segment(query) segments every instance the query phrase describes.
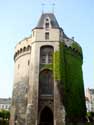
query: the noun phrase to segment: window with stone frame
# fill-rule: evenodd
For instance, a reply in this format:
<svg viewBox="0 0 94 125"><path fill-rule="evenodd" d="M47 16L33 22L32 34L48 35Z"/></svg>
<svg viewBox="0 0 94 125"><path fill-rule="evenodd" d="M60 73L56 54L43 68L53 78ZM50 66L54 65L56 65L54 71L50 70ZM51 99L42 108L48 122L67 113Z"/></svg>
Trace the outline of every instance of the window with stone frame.
<svg viewBox="0 0 94 125"><path fill-rule="evenodd" d="M45 20L45 27L47 30L50 26L50 20L48 16Z"/></svg>
<svg viewBox="0 0 94 125"><path fill-rule="evenodd" d="M52 71L45 69L47 70L42 70L44 71L40 72L39 79L39 91L40 95L53 95L53 76Z"/></svg>
<svg viewBox="0 0 94 125"><path fill-rule="evenodd" d="M50 28L49 27L49 22L46 22L45 25L46 29Z"/></svg>
<svg viewBox="0 0 94 125"><path fill-rule="evenodd" d="M40 64L51 64L53 60L53 52L54 50L52 46L44 46L40 48Z"/></svg>
<svg viewBox="0 0 94 125"><path fill-rule="evenodd" d="M49 32L45 32L45 40L49 40Z"/></svg>

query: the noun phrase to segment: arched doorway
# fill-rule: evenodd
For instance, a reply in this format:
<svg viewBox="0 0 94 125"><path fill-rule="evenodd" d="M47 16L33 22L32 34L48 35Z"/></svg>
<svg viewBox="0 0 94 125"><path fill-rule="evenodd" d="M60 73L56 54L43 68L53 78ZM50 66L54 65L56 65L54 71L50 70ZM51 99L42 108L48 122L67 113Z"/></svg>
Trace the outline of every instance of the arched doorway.
<svg viewBox="0 0 94 125"><path fill-rule="evenodd" d="M45 107L41 112L40 117L40 124L38 125L53 125L53 113L49 107Z"/></svg>

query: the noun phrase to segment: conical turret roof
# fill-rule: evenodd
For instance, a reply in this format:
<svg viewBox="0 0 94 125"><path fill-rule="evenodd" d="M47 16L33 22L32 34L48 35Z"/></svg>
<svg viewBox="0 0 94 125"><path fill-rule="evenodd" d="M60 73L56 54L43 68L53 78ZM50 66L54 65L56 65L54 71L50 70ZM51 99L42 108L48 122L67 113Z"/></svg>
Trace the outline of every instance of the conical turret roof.
<svg viewBox="0 0 94 125"><path fill-rule="evenodd" d="M59 28L59 25L54 14L52 13L43 13L40 18L36 27L37 28L43 28L44 24L44 20L47 18L49 18L51 23L51 27L54 28Z"/></svg>

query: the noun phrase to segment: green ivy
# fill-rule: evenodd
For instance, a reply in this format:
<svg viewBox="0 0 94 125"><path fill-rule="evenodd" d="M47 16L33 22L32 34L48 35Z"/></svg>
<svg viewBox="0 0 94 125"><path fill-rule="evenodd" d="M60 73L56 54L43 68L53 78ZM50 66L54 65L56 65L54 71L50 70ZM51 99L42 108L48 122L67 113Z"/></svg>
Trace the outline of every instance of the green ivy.
<svg viewBox="0 0 94 125"><path fill-rule="evenodd" d="M82 53L82 47L81 49L80 44L79 46L77 42L73 42L71 46L73 48L79 52L81 55Z"/></svg>
<svg viewBox="0 0 94 125"><path fill-rule="evenodd" d="M58 51L54 52L53 57L53 69L54 79L57 80L61 80L60 66L60 53L61 52Z"/></svg>
<svg viewBox="0 0 94 125"><path fill-rule="evenodd" d="M84 91L83 79L82 68L82 61L81 57L77 56L75 56L75 52L73 55L70 49L70 53L69 55L69 50L65 49L65 63L66 67L65 65L66 69L66 81L65 96L66 96L65 99L65 103L66 101L65 105L67 114L68 117L72 117L70 118L73 119L76 117L80 118L81 117L87 115L85 114L86 112L85 104Z"/></svg>
<svg viewBox="0 0 94 125"><path fill-rule="evenodd" d="M76 52L72 50L72 48L65 47L64 42L60 42L59 50L55 52L54 51L53 62L53 67L54 79L57 81L61 81L57 83L60 84L60 89L65 89L61 91L64 91L64 103L66 111L66 115L71 119L78 118L79 120L81 116L82 117L86 115L85 101L84 96L84 87L83 82L82 65L83 61L81 57Z"/></svg>
<svg viewBox="0 0 94 125"><path fill-rule="evenodd" d="M72 120L77 119L77 118L80 119L81 117L85 117L86 113L84 90L83 79L82 66L83 60L81 56L77 52L72 49L75 48L81 53L82 53L82 51L81 47L76 44L76 42L73 43L71 48L66 46L65 46L64 42L60 42L59 46L59 50L54 52L53 57L53 64L44 64L40 65L40 69L49 69L53 71L54 79L55 80L57 81L58 87L61 94L61 98L64 98L64 104L66 112L67 117ZM63 95L62 93L63 90Z"/></svg>
<svg viewBox="0 0 94 125"><path fill-rule="evenodd" d="M60 80L61 82L62 78L64 82L65 80L65 69L64 56L64 43L62 43L64 42L60 43L59 50L54 52L53 59L53 69L54 79L56 80Z"/></svg>

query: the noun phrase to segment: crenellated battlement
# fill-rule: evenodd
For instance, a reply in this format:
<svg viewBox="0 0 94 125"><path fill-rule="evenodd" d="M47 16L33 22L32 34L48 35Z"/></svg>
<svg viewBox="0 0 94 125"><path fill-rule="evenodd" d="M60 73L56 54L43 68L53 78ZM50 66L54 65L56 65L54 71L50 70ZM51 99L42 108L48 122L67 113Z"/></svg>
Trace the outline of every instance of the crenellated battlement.
<svg viewBox="0 0 94 125"><path fill-rule="evenodd" d="M77 49L77 48L70 46L68 47L65 43L64 47L74 53L78 56L81 56L79 57L83 58L82 52Z"/></svg>
<svg viewBox="0 0 94 125"><path fill-rule="evenodd" d="M25 54L29 54L31 51L31 46L29 44L28 46L24 46L24 47L19 49L19 50L16 51L18 52L15 52L14 57L15 62L19 57L25 55Z"/></svg>
<svg viewBox="0 0 94 125"><path fill-rule="evenodd" d="M31 51L31 47L32 37L30 36L31 37L27 37L25 38L16 45L15 50L14 57L14 61L15 61L20 57L24 55L29 54Z"/></svg>

